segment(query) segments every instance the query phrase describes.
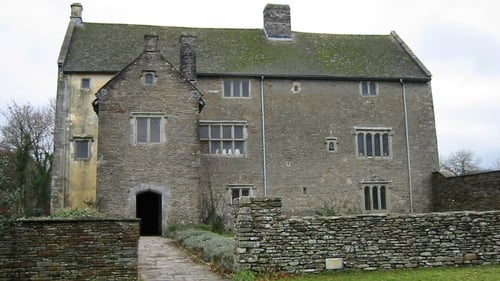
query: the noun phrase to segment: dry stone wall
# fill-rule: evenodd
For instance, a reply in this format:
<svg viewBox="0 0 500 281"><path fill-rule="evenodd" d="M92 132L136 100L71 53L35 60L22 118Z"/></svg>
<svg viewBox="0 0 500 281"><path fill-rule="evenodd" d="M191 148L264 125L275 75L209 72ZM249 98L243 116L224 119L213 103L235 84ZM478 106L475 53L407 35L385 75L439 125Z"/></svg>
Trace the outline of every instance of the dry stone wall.
<svg viewBox="0 0 500 281"><path fill-rule="evenodd" d="M458 211L466 210L471 211L477 211L500 210L500 171L487 172L454 177L446 177L439 172L433 173L432 182L432 189L433 193L432 200L432 210L437 212Z"/></svg>
<svg viewBox="0 0 500 281"><path fill-rule="evenodd" d="M376 214L336 217L286 217L281 214L281 198L261 198L243 197L235 202L235 268L258 271L305 272L320 272L326 269L326 258L341 258L346 269L376 270L381 269L450 266L473 264L498 264L500 260L500 211L411 214Z"/></svg>
<svg viewBox="0 0 500 281"><path fill-rule="evenodd" d="M3 229L0 235L0 280L137 280L138 253L139 225L137 220L106 220L102 219L70 220L21 220L14 222L10 229Z"/></svg>

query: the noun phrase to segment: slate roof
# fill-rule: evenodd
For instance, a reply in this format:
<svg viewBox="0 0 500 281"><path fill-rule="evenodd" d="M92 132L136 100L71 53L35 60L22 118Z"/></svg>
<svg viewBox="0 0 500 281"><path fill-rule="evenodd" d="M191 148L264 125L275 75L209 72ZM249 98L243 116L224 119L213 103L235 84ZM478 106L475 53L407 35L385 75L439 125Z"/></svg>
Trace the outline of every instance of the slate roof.
<svg viewBox="0 0 500 281"><path fill-rule="evenodd" d="M395 79L402 78L430 81L430 74L399 37L394 33L387 35L356 35L328 34L293 32L293 41L268 40L262 29L232 29L172 27L137 25L90 23L85 23L79 26L75 26L62 68L66 72L95 72L116 73L138 56L144 49L144 34L153 33L159 35L159 48L167 59L175 66L179 67L179 39L182 32L190 32L197 35L196 43L198 75L258 75L292 77L307 77Z"/></svg>

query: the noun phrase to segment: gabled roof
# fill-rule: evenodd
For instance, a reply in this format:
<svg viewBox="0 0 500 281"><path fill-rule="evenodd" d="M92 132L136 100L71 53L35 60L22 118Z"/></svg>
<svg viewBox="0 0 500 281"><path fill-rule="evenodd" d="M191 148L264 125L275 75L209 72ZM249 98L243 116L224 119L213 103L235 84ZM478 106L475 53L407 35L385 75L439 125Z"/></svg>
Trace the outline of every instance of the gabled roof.
<svg viewBox="0 0 500 281"><path fill-rule="evenodd" d="M73 33L62 68L64 72L90 72L117 73L144 50L144 34L153 32L159 36L159 47L164 55L175 67L179 67L179 39L182 32L191 32L197 35L196 43L198 75L261 75L283 77L325 77L354 79L358 78L375 79L404 79L430 80L430 74L399 37L394 33L387 35L348 35L293 32L293 41L268 40L262 29L228 29L172 27L118 24L85 23L74 27Z"/></svg>

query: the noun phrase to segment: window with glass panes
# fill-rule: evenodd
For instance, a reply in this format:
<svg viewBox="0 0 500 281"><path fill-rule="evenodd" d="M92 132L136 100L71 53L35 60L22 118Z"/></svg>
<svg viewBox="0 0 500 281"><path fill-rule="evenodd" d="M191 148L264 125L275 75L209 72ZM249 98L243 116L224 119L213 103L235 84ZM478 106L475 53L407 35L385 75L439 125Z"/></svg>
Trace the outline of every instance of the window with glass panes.
<svg viewBox="0 0 500 281"><path fill-rule="evenodd" d="M200 143L202 147L202 153L206 154L228 156L237 156L246 154L245 147L245 123L201 123L199 129Z"/></svg>
<svg viewBox="0 0 500 281"><path fill-rule="evenodd" d="M385 185L375 185L363 185L364 209L366 211L372 211L387 210L387 189Z"/></svg>
<svg viewBox="0 0 500 281"><path fill-rule="evenodd" d="M391 157L391 129L375 129L365 128L363 129L356 129L356 141L357 153L358 157Z"/></svg>
<svg viewBox="0 0 500 281"><path fill-rule="evenodd" d="M164 142L163 132L163 128L164 116L156 114L139 114L133 116L133 120L134 140L135 144L158 144Z"/></svg>
<svg viewBox="0 0 500 281"><path fill-rule="evenodd" d="M236 187L231 187L230 192L231 190L231 203L236 199L241 197L244 196L252 196L252 191L251 186L234 186Z"/></svg>
<svg viewBox="0 0 500 281"><path fill-rule="evenodd" d="M364 96L375 96L377 93L377 85L375 81L362 81L361 84L361 95Z"/></svg>
<svg viewBox="0 0 500 281"><path fill-rule="evenodd" d="M226 98L249 98L250 96L250 81L248 80L224 80L223 85L223 96Z"/></svg>
<svg viewBox="0 0 500 281"><path fill-rule="evenodd" d="M75 151L74 155L76 160L88 160L90 157L90 148L91 140L89 139L75 139L74 142L74 147Z"/></svg>

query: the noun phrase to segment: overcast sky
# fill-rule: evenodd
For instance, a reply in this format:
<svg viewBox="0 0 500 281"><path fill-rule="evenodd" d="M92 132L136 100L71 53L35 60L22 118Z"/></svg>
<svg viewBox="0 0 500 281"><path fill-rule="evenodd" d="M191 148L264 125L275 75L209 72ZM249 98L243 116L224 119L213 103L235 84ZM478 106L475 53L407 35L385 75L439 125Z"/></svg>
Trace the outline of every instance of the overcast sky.
<svg viewBox="0 0 500 281"><path fill-rule="evenodd" d="M262 28L262 11L266 3L282 3L291 5L292 30L306 32L352 34L389 34L392 30L396 31L433 74L432 83L440 155L446 156L455 151L465 149L473 151L482 161L482 166L491 167L494 161L500 158L500 84L500 43L500 2L493 0L425 0L413 1L391 0L287 0L247 0L243 1L195 0L184 1L150 0L133 1L119 0L82 0L84 22L98 22L174 26L244 28ZM58 0L25 0L3 2L0 11L0 53L2 57L0 69L1 101L2 106L13 100L21 103L29 102L35 105L45 104L56 95L57 59L69 20L71 3L78 1Z"/></svg>

